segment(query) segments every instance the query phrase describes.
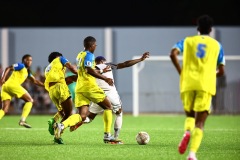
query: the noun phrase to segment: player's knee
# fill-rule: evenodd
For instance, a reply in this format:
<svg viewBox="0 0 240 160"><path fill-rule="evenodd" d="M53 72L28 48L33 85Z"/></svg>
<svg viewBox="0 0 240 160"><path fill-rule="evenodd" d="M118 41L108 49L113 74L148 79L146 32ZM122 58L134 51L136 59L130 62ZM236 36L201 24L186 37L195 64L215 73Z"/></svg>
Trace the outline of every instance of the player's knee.
<svg viewBox="0 0 240 160"><path fill-rule="evenodd" d="M115 113L118 115L122 113L122 108L119 108Z"/></svg>
<svg viewBox="0 0 240 160"><path fill-rule="evenodd" d="M195 116L195 112L193 110L187 111L185 109L185 113L187 117L193 117L194 119Z"/></svg>

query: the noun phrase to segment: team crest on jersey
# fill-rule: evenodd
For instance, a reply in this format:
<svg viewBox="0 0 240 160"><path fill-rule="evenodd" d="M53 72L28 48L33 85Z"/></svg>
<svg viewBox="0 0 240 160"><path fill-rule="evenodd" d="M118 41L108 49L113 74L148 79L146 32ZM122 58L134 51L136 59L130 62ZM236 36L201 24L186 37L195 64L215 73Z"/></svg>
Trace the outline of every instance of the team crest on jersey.
<svg viewBox="0 0 240 160"><path fill-rule="evenodd" d="M88 61L87 62L87 66L92 66L92 62Z"/></svg>
<svg viewBox="0 0 240 160"><path fill-rule="evenodd" d="M18 63L14 64L13 63L13 67L18 67Z"/></svg>

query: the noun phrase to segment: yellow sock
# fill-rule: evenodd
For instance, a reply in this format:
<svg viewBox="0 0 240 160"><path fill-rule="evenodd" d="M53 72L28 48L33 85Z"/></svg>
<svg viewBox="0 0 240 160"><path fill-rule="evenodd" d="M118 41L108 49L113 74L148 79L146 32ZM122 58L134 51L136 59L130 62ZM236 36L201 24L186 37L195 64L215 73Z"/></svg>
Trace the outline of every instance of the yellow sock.
<svg viewBox="0 0 240 160"><path fill-rule="evenodd" d="M192 131L194 129L195 125L195 118L191 117L187 117L185 120L184 130L187 131Z"/></svg>
<svg viewBox="0 0 240 160"><path fill-rule="evenodd" d="M54 115L53 119L54 117L55 122L58 122L60 118L62 118L61 114L58 112Z"/></svg>
<svg viewBox="0 0 240 160"><path fill-rule="evenodd" d="M22 113L22 118L21 118L24 122L25 120L28 116L31 110L33 103L31 102L26 102L24 105Z"/></svg>
<svg viewBox="0 0 240 160"><path fill-rule="evenodd" d="M64 126L64 128L68 128L67 127L76 125L77 123L82 121L82 119L80 115L78 114L74 114L69 117L64 121L62 123Z"/></svg>
<svg viewBox="0 0 240 160"><path fill-rule="evenodd" d="M5 113L1 108L0 113L0 119L2 119L2 118L5 114Z"/></svg>
<svg viewBox="0 0 240 160"><path fill-rule="evenodd" d="M110 133L111 132L112 120L112 110L104 110L103 116L104 124L104 132L106 133Z"/></svg>
<svg viewBox="0 0 240 160"><path fill-rule="evenodd" d="M200 145L202 140L203 135L203 131L199 128L195 128L192 133L191 141L190 150L191 151L195 153L196 153L199 148Z"/></svg>

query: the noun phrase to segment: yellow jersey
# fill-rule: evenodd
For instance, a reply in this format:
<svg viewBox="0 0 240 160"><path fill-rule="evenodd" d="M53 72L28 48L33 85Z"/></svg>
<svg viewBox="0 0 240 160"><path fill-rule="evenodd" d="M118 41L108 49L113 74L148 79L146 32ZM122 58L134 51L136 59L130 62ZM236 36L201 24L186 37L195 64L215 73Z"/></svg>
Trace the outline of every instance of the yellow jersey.
<svg viewBox="0 0 240 160"><path fill-rule="evenodd" d="M49 83L52 82L65 83L66 85L65 78L65 73L66 69L65 64L70 62L67 59L62 56L55 58L45 69L45 80L44 85L46 90L49 91Z"/></svg>
<svg viewBox="0 0 240 160"><path fill-rule="evenodd" d="M215 96L216 90L216 72L217 66L221 64L225 66L225 61L224 52L221 44L216 40L206 35L196 35L194 36L189 36L175 44L173 47L179 50L183 55L182 69L180 77L180 92L190 91L191 90L200 90L205 91Z"/></svg>
<svg viewBox="0 0 240 160"><path fill-rule="evenodd" d="M95 58L94 54L88 51L83 51L79 53L76 58L78 71L78 77L76 85L75 92L87 92L91 91L91 88L97 87L96 78L91 75L87 73L86 68L86 67L90 67L94 69L95 69Z"/></svg>
<svg viewBox="0 0 240 160"><path fill-rule="evenodd" d="M28 71L24 64L22 63L15 63L17 64L13 64L13 68L14 70L11 75L5 83L6 84L10 84L10 83L12 84L21 85L26 79L27 78L30 76L32 76L32 74L30 73L28 73Z"/></svg>

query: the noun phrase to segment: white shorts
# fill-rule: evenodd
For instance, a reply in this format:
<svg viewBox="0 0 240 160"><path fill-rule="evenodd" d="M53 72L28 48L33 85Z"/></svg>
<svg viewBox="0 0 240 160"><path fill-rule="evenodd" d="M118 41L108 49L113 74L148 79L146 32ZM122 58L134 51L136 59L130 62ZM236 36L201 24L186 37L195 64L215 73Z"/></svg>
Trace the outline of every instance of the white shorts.
<svg viewBox="0 0 240 160"><path fill-rule="evenodd" d="M116 113L120 108L121 110L122 105L119 94L118 93L116 90L112 90L108 91L104 91L110 101L113 108L113 112ZM98 114L103 112L105 110L98 105L98 104L91 102L90 107L89 105L89 110L91 113Z"/></svg>

